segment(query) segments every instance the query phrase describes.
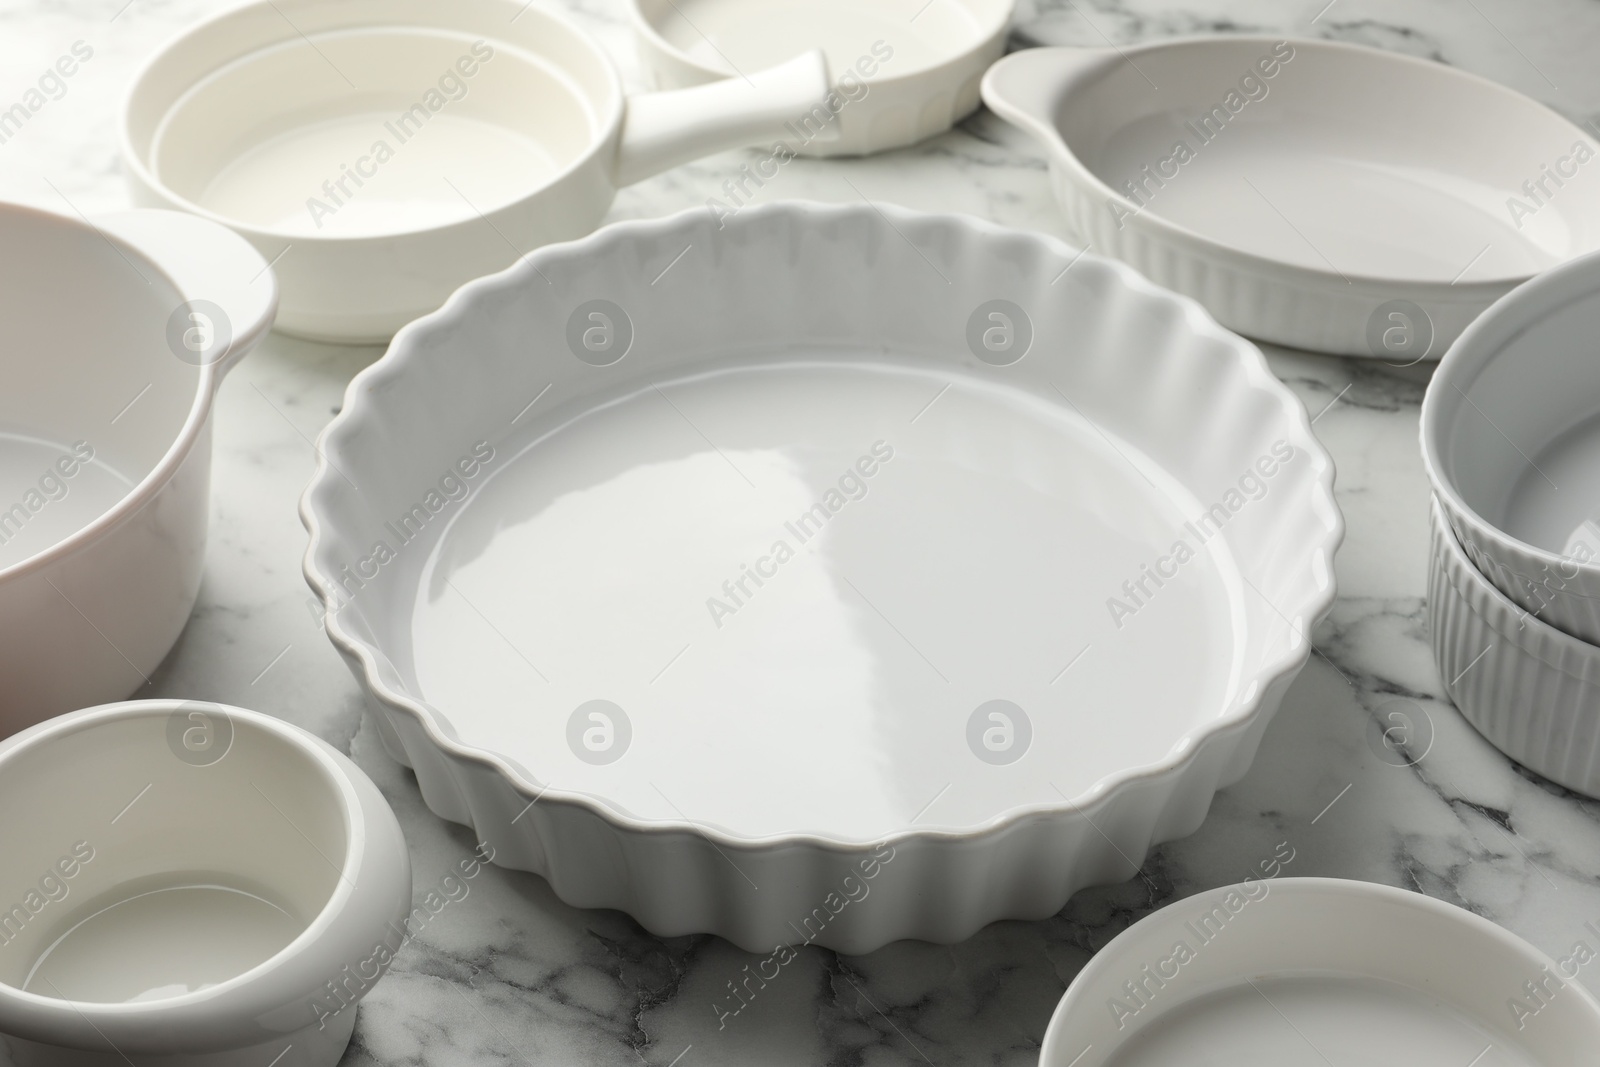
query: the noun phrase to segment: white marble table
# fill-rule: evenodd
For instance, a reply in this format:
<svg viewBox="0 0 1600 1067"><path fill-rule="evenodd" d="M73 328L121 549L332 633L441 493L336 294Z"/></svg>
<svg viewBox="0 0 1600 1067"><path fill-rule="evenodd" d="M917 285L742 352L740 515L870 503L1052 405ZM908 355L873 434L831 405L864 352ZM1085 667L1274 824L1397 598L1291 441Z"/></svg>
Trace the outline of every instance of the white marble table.
<svg viewBox="0 0 1600 1067"><path fill-rule="evenodd" d="M621 914L568 908L535 876L489 869L402 951L392 972L363 1003L347 1064L651 1063L1032 1064L1052 1006L1088 956L1152 907L1237 878L1282 841L1294 850L1287 874L1356 877L1400 885L1467 906L1561 956L1600 914L1600 808L1519 770L1485 744L1446 702L1425 641L1426 493L1415 437L1424 373L1273 349L1272 367L1305 401L1339 466L1339 495L1350 529L1337 565L1341 596L1246 779L1220 794L1199 833L1154 851L1134 881L1081 893L1049 922L996 924L956 947L903 942L858 959L811 949L722 1031L713 1006L749 958L714 937L653 938ZM383 753L353 680L321 632L299 568L305 541L295 503L313 468L312 440L337 409L347 380L381 350L317 345L273 335L224 386L217 415L214 517L206 579L194 619L145 694L215 700L258 708L305 726L349 753L380 785L406 829L420 895L473 849L470 833L428 813L411 776ZM1023 0L1012 44L1125 42L1182 33L1240 30L1335 37L1443 60L1497 79L1582 122L1600 119L1600 6L1589 0ZM131 71L164 37L221 4L201 0L0 0L0 109L18 98L43 68L80 39L95 53L66 89L0 149L0 196L91 213L126 205L113 136L120 91ZM950 134L912 149L860 162L793 162L759 196L882 200L1063 233L1035 148L982 111ZM650 216L704 203L749 155L734 152L623 191L610 218ZM1377 723L1393 700L1423 710L1435 736L1414 768L1384 760ZM613 49L631 78L636 72L620 0L562 0ZM1600 966L1579 979L1600 992Z"/></svg>

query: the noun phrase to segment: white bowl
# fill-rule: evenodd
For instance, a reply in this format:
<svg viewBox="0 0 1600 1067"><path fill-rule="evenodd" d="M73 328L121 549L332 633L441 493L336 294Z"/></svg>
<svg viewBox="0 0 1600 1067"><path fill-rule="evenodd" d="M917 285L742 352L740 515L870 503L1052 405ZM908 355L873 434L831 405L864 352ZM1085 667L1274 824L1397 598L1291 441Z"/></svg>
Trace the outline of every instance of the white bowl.
<svg viewBox="0 0 1600 1067"><path fill-rule="evenodd" d="M1466 719L1497 748L1521 764L1566 787L1591 796L1600 797L1600 649L1552 627L1512 602L1477 570L1448 525L1437 497L1433 509L1433 535L1428 607L1435 660L1449 696Z"/></svg>
<svg viewBox="0 0 1600 1067"><path fill-rule="evenodd" d="M754 951L799 938L858 953L903 936L952 942L1001 917L1048 917L1081 885L1128 877L1151 844L1195 829L1214 790L1244 774L1265 725L1309 652L1306 634L1334 597L1331 557L1342 533L1328 460L1298 403L1249 345L1126 268L1036 235L888 207L783 203L753 208L720 226L704 210L615 227L463 288L440 313L406 328L384 358L353 380L301 509L311 534L306 576L328 607L328 632L369 691L390 750L412 767L434 812L474 826L507 865L542 873L568 903L625 910L658 934L712 931ZM860 900L807 932L801 919L859 889Z"/></svg>
<svg viewBox="0 0 1600 1067"><path fill-rule="evenodd" d="M411 891L409 857L398 823L373 783L346 758L312 735L266 715L209 703L156 700L107 705L60 716L0 743L0 809L11 813L0 833L0 1038L18 1067L126 1063L197 1067L329 1067L338 1061L355 1024L355 1003L382 974L405 938Z"/></svg>
<svg viewBox="0 0 1600 1067"><path fill-rule="evenodd" d="M1014 0L629 0L639 57L660 88L677 88L730 78L790 58L809 48L823 49L836 81L827 101L794 119L778 140L792 153L810 156L863 155L903 147L943 132L978 108L980 78L1003 53Z"/></svg>
<svg viewBox="0 0 1600 1067"><path fill-rule="evenodd" d="M1600 1040L1600 1004L1577 979L1586 956L1554 960L1497 925L1454 905L1392 887L1341 879L1272 877L1283 864L1279 855L1265 858L1244 882L1200 893L1148 914L1101 949L1073 980L1046 1029L1039 1067L1174 1067L1180 1064L1227 1064L1231 1067L1268 1067L1414 1063L1480 1067L1575 1067L1590 1063Z"/></svg>
<svg viewBox="0 0 1600 1067"><path fill-rule="evenodd" d="M1296 347L1410 363L1437 357L1473 318L1499 296L1541 270L1600 246L1600 163L1589 135L1543 106L1497 84L1441 64L1343 43L1219 35L1102 49L1049 48L1017 52L994 66L984 80L985 103L1046 146L1055 189L1068 223L1094 251L1124 259L1157 283L1198 299L1222 324L1251 336Z"/></svg>
<svg viewBox="0 0 1600 1067"><path fill-rule="evenodd" d="M189 617L200 583L209 515L210 413L221 379L270 327L277 297L272 271L248 244L219 225L173 212L134 211L83 220L0 203L0 322L8 339L0 354L0 678L0 736L73 708L124 698L141 686L171 648Z"/></svg>
<svg viewBox="0 0 1600 1067"><path fill-rule="evenodd" d="M1457 537L1478 569L1525 610L1557 628L1592 643L1600 643L1600 361L1596 360L1595 336L1600 335L1600 254L1593 254L1539 275L1499 301L1463 334L1443 359L1424 396L1421 419L1422 456L1436 495Z"/></svg>
<svg viewBox="0 0 1600 1067"><path fill-rule="evenodd" d="M259 0L195 25L153 56L131 83L122 117L122 149L133 194L139 203L188 210L233 227L277 264L284 293L279 328L296 335L343 342L385 341L404 323L437 307L460 283L502 268L536 246L585 234L603 218L617 188L713 152L782 135L784 123L804 114L828 92L826 65L818 53L727 84L628 99L607 53L565 16L520 0Z"/></svg>

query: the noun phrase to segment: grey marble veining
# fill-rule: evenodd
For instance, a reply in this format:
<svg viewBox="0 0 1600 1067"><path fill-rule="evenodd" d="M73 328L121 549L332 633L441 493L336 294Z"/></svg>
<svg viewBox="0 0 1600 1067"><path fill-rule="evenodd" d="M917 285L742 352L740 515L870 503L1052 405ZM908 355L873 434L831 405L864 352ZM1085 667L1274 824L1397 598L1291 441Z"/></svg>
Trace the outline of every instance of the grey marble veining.
<svg viewBox="0 0 1600 1067"><path fill-rule="evenodd" d="M540 878L488 868L428 924L363 1004L347 1064L649 1063L654 1064L1032 1064L1051 1009L1090 954L1154 906L1236 879L1286 841L1294 853L1285 873L1363 878L1411 888L1471 908L1560 956L1600 914L1600 807L1522 772L1488 747L1446 702L1426 644L1427 494L1415 438L1426 372L1270 349L1271 366L1304 400L1339 467L1339 495L1350 529L1337 565L1341 596L1246 779L1218 796L1200 832L1154 851L1135 880L1081 893L1048 922L997 924L955 947L902 942L860 959L809 949L722 1030L713 1006L750 957L711 937L653 938L619 913L577 911L560 903ZM216 422L214 521L205 583L194 619L147 691L251 706L303 725L349 753L374 778L400 817L411 848L419 895L473 849L469 833L429 814L410 775L384 755L350 676L320 631L299 569L304 540L295 505L314 463L312 441L338 407L345 384L379 349L322 346L273 335L223 387ZM1444 61L1504 82L1584 124L1600 117L1600 6L1588 0L1024 0L1012 44L1117 44L1174 34L1242 30L1341 38ZM205 0L0 0L0 102L9 102L76 40L95 50L66 93L0 149L0 196L89 213L126 205L113 136L120 91L133 68L166 36L221 5ZM959 211L1065 236L1035 148L983 111L946 136L891 155L856 161L794 161L760 196L844 201L863 196L930 210ZM730 152L622 191L611 219L651 216L703 204L748 155ZM631 81L639 82L620 0L563 0L618 58ZM1394 705L1432 724L1416 766L1394 766L1376 737ZM1589 967L1579 980L1600 992L1600 970Z"/></svg>

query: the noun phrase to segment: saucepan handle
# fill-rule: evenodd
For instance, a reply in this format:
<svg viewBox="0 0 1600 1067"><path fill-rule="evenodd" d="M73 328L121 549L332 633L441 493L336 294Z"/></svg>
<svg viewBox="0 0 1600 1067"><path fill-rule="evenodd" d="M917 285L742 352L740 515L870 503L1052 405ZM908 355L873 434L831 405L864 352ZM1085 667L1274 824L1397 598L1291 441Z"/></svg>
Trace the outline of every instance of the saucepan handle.
<svg viewBox="0 0 1600 1067"><path fill-rule="evenodd" d="M798 126L819 107L824 107L831 88L824 53L814 50L767 70L682 89L642 94L629 98L614 168L616 186L627 186L668 169L715 153L772 139L793 138L786 126Z"/></svg>
<svg viewBox="0 0 1600 1067"><path fill-rule="evenodd" d="M249 242L228 228L195 215L159 209L138 209L97 216L93 225L138 250L174 281L185 304L175 309L172 342L183 347L197 365L214 367L217 381L260 341L271 328L278 307L278 288L271 266Z"/></svg>

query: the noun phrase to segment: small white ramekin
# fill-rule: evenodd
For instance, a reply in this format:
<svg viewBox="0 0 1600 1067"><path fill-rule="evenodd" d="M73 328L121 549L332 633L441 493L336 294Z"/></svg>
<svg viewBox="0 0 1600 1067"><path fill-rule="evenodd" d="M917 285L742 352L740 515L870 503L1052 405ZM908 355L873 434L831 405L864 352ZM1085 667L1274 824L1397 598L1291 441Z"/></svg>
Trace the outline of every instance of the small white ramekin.
<svg viewBox="0 0 1600 1067"><path fill-rule="evenodd" d="M1600 515L1600 501L1588 496L1593 486L1563 470L1546 471L1548 454L1575 430L1580 432L1600 414L1600 361L1595 358L1596 331L1600 329L1600 253L1592 253L1545 272L1508 293L1466 329L1442 359L1423 400L1420 445L1434 494L1459 542L1479 571L1521 608L1566 633L1600 645L1600 537L1569 537L1569 551L1561 553L1529 543L1506 528L1517 515L1518 489L1524 485L1562 501L1562 533L1579 528L1582 514Z"/></svg>
<svg viewBox="0 0 1600 1067"><path fill-rule="evenodd" d="M409 855L398 822L373 783L350 761L318 738L267 715L209 703L155 700L103 705L41 723L0 743L0 856L0 1042L18 1065L138 1064L142 1067L329 1067L339 1061L354 1027L357 1000L381 977L405 938L411 891Z"/></svg>
<svg viewBox="0 0 1600 1067"><path fill-rule="evenodd" d="M1476 569L1448 525L1437 500L1433 506L1432 561L1427 601L1434 654L1446 691L1466 719L1498 749L1521 764L1566 787L1591 796L1600 796L1600 649L1556 629L1515 604Z"/></svg>

